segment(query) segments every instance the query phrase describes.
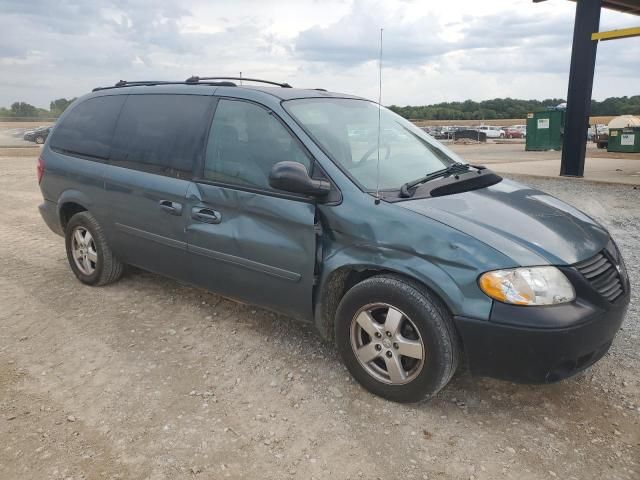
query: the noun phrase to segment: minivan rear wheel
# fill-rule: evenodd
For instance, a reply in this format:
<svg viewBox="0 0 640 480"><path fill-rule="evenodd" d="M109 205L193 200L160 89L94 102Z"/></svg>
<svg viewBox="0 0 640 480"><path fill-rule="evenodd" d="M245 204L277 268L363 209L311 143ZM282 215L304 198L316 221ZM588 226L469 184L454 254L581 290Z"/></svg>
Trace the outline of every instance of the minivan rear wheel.
<svg viewBox="0 0 640 480"><path fill-rule="evenodd" d="M450 314L437 297L420 285L392 275L382 275L369 278L351 288L344 296L339 305L336 316L335 330L337 347L345 364L355 379L371 392L391 400L404 403L421 401L432 397L448 383L457 368L459 356L459 345Z"/></svg>
<svg viewBox="0 0 640 480"><path fill-rule="evenodd" d="M93 215L87 211L83 211L72 216L65 229L65 241L68 261L72 270L78 279L83 283L94 286L105 285L117 281L123 274L124 266L115 256L107 243L106 238L99 224Z"/></svg>

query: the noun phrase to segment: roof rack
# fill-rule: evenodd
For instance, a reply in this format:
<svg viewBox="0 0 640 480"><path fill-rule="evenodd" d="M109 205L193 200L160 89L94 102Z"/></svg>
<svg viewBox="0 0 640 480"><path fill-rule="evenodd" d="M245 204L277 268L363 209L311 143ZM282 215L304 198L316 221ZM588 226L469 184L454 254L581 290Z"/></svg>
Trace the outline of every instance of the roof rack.
<svg viewBox="0 0 640 480"><path fill-rule="evenodd" d="M226 86L235 87L238 85L230 80L240 80L263 83L279 86L283 88L293 88L287 83L281 83L265 80L241 77L203 77L193 76L184 81L164 81L160 80L142 81L132 81L120 80L114 86L97 87L92 90L93 92L102 90L134 86L174 85L197 85L220 86Z"/></svg>
<svg viewBox="0 0 640 480"><path fill-rule="evenodd" d="M92 90L94 92L102 90L126 87L137 86L144 86L167 85L182 85L193 84L183 81L131 81L119 80L115 85L111 86L101 87L97 87ZM227 81L216 82L210 81L212 82L206 81L208 82L200 82L201 85L216 86L230 86L234 87L237 86L235 83Z"/></svg>
<svg viewBox="0 0 640 480"><path fill-rule="evenodd" d="M279 86L283 88L292 88L291 84L285 83L280 83L266 80L250 78L242 77L206 77L192 76L186 80L186 83L193 84L199 83L203 81L214 80L231 80L248 81L269 84Z"/></svg>

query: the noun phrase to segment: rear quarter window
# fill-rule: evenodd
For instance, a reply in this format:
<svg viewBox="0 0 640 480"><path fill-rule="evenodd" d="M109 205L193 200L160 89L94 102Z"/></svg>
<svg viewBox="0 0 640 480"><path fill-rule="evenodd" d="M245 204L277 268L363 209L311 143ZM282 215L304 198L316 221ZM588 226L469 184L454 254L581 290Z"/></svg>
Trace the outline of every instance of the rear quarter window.
<svg viewBox="0 0 640 480"><path fill-rule="evenodd" d="M67 154L85 156L91 158L106 160L110 152L110 144L115 128L117 119L126 97L120 94L119 96L106 96L90 98L73 107L63 118L54 130L50 143L50 148Z"/></svg>
<svg viewBox="0 0 640 480"><path fill-rule="evenodd" d="M191 178L194 164L200 161L204 153L205 141L209 126L212 97L201 95L142 94L129 96L120 115L113 140L110 161L113 165L179 178Z"/></svg>

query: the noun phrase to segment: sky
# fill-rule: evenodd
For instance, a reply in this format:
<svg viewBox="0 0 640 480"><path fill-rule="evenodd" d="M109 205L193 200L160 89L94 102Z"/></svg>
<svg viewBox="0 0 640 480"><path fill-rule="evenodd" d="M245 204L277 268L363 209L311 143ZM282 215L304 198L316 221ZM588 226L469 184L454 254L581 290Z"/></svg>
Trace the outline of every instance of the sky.
<svg viewBox="0 0 640 480"><path fill-rule="evenodd" d="M24 101L46 109L53 98L81 96L97 86L111 85L120 80L183 80L190 76L239 75L287 82L296 87L326 89L378 99L378 60L380 28L383 28L382 104L415 105L471 99L476 101L499 97L537 99L566 97L575 3L565 0L551 0L535 4L530 0L449 0L445 1L377 0L226 0L0 0L0 106L8 106L15 101ZM607 97L640 94L640 37L599 43L593 97L599 101ZM600 30L638 26L640 17L603 10Z"/></svg>

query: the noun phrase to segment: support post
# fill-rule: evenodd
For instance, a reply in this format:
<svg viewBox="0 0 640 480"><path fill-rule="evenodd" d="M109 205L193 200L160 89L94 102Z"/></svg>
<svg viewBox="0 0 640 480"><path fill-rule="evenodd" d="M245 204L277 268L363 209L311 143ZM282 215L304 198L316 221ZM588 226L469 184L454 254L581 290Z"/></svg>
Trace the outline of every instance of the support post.
<svg viewBox="0 0 640 480"><path fill-rule="evenodd" d="M597 47L597 41L592 40L592 34L599 31L601 0L577 0L574 30L567 99L567 103L560 175L582 177L584 173L587 135Z"/></svg>

